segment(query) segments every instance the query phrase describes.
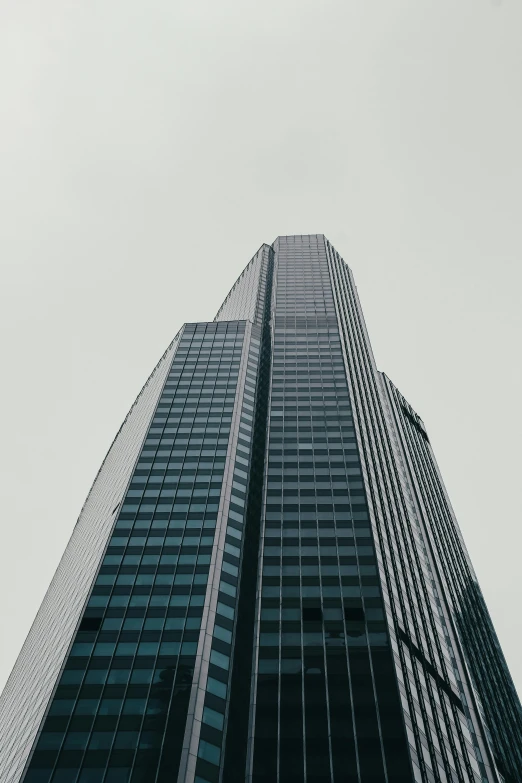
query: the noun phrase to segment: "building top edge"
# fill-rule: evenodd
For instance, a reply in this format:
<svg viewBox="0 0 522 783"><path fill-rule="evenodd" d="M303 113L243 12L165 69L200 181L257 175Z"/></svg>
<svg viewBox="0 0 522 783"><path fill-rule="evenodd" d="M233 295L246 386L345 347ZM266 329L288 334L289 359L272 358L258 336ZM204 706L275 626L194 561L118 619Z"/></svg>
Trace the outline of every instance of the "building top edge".
<svg viewBox="0 0 522 783"><path fill-rule="evenodd" d="M231 319L219 321L212 320L208 321L185 322L184 327L191 326L208 325L217 326L221 324L236 323L242 324L243 323L253 323L252 319L246 318L241 319Z"/></svg>
<svg viewBox="0 0 522 783"><path fill-rule="evenodd" d="M272 247L278 242L291 239L299 239L320 238L324 240L327 239L323 233L313 233L311 234L306 234L284 235L278 235L272 244Z"/></svg>

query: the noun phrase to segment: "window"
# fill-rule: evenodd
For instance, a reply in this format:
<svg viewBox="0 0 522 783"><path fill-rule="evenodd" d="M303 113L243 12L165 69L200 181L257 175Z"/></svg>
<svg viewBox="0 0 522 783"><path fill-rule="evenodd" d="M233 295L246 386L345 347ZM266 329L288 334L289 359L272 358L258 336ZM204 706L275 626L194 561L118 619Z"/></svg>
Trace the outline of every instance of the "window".
<svg viewBox="0 0 522 783"><path fill-rule="evenodd" d="M320 607L303 607L302 613L303 621L306 622L322 622L322 611Z"/></svg>
<svg viewBox="0 0 522 783"><path fill-rule="evenodd" d="M365 618L364 611L362 607L352 607L344 606L344 613L346 622L364 623Z"/></svg>

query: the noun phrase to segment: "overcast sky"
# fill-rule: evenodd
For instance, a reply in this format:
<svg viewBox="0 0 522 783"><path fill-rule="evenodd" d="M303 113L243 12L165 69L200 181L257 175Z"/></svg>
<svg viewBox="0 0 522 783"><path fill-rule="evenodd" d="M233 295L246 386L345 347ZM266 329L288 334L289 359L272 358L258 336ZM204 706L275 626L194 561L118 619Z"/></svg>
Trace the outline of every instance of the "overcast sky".
<svg viewBox="0 0 522 783"><path fill-rule="evenodd" d="M271 242L280 234L324 232L354 270L377 361L424 419L514 679L522 691L521 458L522 143L522 2L516 0L187 0L0 0L0 331L3 373L1 415L0 688L8 675L64 549L93 478L123 418L153 366L184 321L211 320L236 277L262 242Z"/></svg>

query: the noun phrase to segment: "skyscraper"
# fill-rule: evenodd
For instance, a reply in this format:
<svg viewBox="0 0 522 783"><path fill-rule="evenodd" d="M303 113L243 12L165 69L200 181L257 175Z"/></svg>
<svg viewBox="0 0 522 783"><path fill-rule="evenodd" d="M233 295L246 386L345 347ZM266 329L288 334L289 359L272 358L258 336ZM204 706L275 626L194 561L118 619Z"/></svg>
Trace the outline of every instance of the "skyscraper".
<svg viewBox="0 0 522 783"><path fill-rule="evenodd" d="M376 368L351 272L324 235L282 237L260 248L235 284L213 322L185 324L158 363L118 433L95 480L61 562L0 701L0 780L4 783L340 783L429 781L521 783L522 777L522 710L443 485L423 422L392 382Z"/></svg>

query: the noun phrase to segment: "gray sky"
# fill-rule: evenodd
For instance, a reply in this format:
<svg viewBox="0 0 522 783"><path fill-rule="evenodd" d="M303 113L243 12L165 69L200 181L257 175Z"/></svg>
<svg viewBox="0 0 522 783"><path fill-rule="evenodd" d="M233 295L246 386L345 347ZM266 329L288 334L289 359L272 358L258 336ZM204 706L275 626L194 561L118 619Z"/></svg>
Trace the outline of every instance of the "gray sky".
<svg viewBox="0 0 522 783"><path fill-rule="evenodd" d="M235 279L260 244L282 234L324 232L354 270L379 368L385 370L425 421L514 679L522 692L520 453L522 377L520 362L522 261L520 209L522 202L522 5L519 0L202 0L3 0L0 4L0 331L3 369L1 416L0 687L7 677L63 551L92 480L119 425L157 359L184 321L211 320Z"/></svg>

